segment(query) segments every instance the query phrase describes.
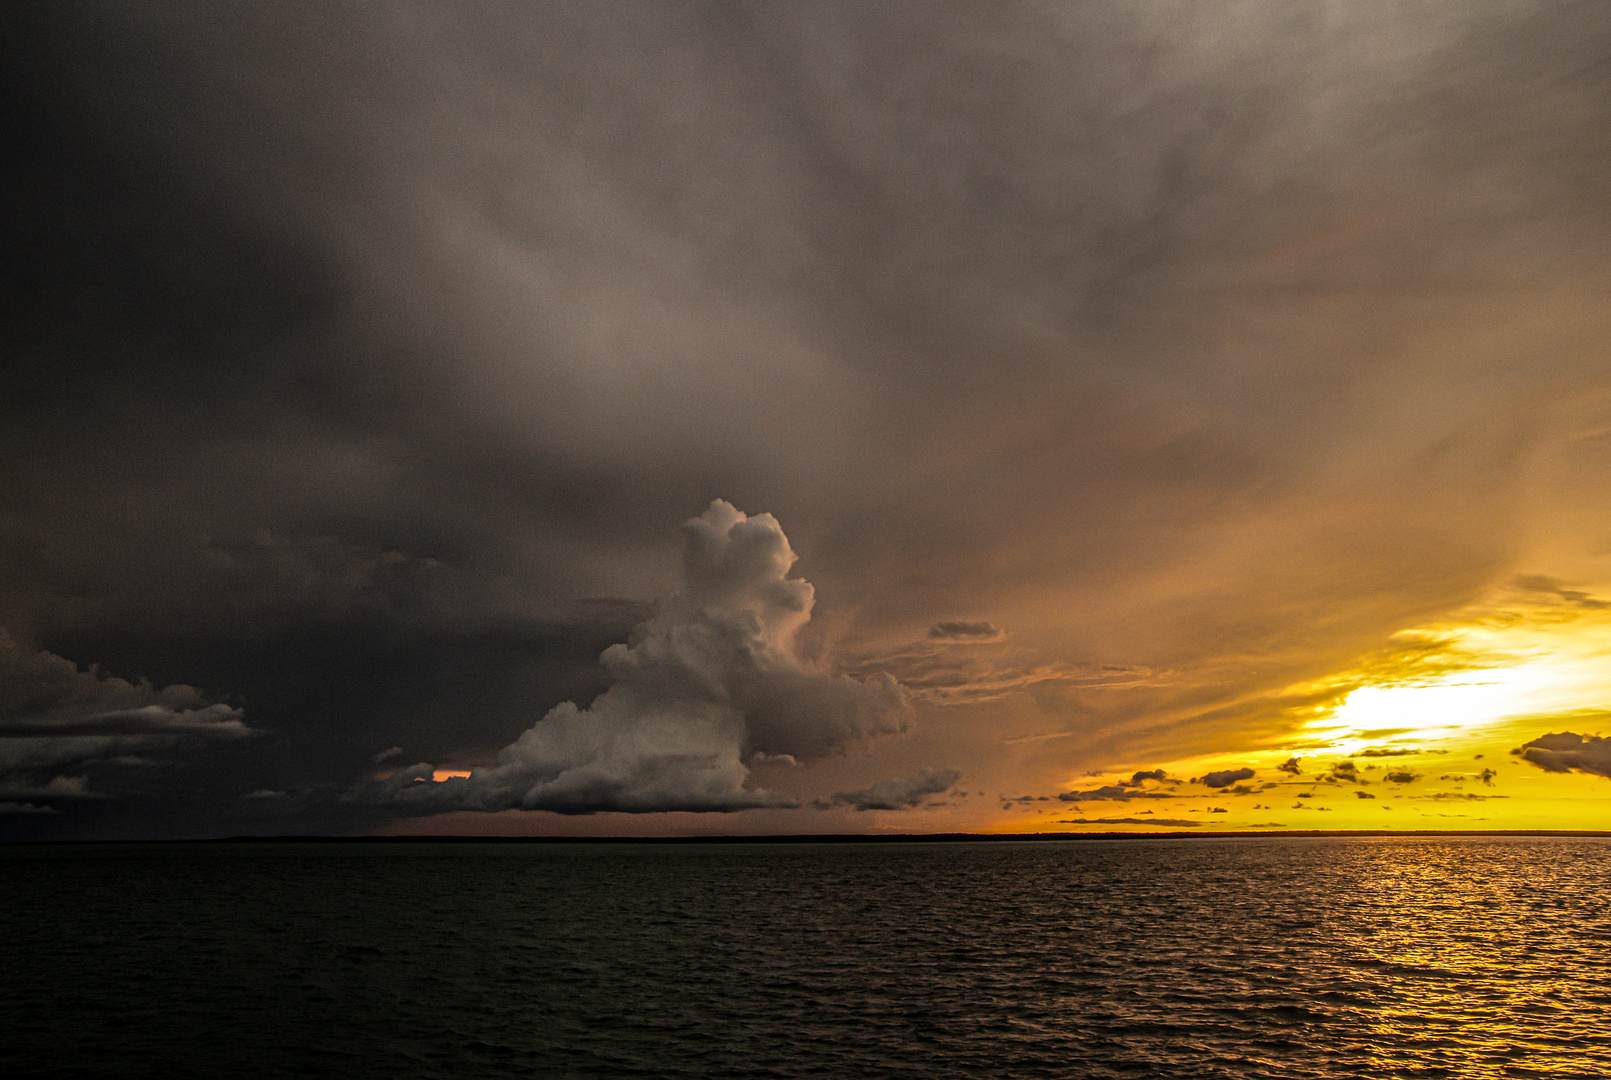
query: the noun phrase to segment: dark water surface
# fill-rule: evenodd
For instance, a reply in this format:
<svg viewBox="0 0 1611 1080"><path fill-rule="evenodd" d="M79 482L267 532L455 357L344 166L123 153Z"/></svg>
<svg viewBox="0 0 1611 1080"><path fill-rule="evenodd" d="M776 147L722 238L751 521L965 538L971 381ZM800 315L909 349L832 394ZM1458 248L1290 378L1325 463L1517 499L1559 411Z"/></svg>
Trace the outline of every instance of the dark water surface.
<svg viewBox="0 0 1611 1080"><path fill-rule="evenodd" d="M762 1077L1176 1077L1611 1076L1611 843L1601 838L1245 839L881 845L209 845L0 849L0 1074L11 1076Z"/></svg>

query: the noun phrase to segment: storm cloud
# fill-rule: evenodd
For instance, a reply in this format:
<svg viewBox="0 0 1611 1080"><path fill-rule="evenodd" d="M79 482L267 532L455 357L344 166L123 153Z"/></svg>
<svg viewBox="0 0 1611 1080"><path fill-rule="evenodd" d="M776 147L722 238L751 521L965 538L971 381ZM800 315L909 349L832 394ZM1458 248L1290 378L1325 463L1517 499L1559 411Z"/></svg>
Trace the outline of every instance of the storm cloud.
<svg viewBox="0 0 1611 1080"><path fill-rule="evenodd" d="M812 762L875 736L904 731L910 709L901 687L888 675L863 682L810 670L795 655L795 637L810 619L814 592L808 582L787 575L797 559L777 521L769 513L750 517L718 499L701 516L684 522L684 590L663 600L657 613L634 630L630 642L607 649L600 659L611 685L585 709L563 702L498 754L496 765L434 782L432 765L420 764L353 792L354 801L423 813L457 810L550 810L574 815L598 812L723 811L798 805L789 796L746 788L747 761L757 755ZM904 785L917 785L911 799L948 788L960 773L926 771ZM891 789L885 803L907 805L907 791Z"/></svg>

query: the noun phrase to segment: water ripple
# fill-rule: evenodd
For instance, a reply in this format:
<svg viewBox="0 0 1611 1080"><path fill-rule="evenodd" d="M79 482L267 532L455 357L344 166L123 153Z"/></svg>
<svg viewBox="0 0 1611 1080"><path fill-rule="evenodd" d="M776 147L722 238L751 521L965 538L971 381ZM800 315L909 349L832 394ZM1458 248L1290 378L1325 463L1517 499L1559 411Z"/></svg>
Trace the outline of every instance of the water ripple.
<svg viewBox="0 0 1611 1080"><path fill-rule="evenodd" d="M1611 1074L1604 1029L1611 992L1611 844L1599 839L1265 839L893 845L199 846L4 850L0 1067L9 1075L271 1076L304 1073L433 1077L1430 1077L1603 1077Z"/></svg>

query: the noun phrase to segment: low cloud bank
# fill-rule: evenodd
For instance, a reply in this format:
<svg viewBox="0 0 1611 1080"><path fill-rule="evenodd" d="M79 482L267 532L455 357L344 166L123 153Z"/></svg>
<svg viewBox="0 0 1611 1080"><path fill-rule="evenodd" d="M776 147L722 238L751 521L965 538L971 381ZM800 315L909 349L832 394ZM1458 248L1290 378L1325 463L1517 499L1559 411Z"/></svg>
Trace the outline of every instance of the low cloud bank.
<svg viewBox="0 0 1611 1080"><path fill-rule="evenodd" d="M257 734L245 724L241 710L207 700L196 688L179 684L156 690L151 684L104 676L96 670L82 671L73 662L49 652L21 649L5 631L0 629L0 796L11 798L94 798L87 773L147 766L209 743L236 741ZM46 812L47 808L8 810L12 813Z"/></svg>
<svg viewBox="0 0 1611 1080"><path fill-rule="evenodd" d="M624 644L613 645L599 657L611 685L586 709L562 702L499 754L496 766L472 769L469 776L432 781L433 765L422 763L352 791L349 800L422 814L459 810L546 810L575 814L600 812L723 811L799 805L787 795L745 788L749 763L786 757L802 763L823 759L867 738L904 731L912 708L902 687L886 673L859 680L812 671L796 655L793 638L810 617L814 596L810 583L786 577L797 557L771 514L748 516L718 499L700 517L684 522L684 591L667 598Z"/></svg>
<svg viewBox="0 0 1611 1080"><path fill-rule="evenodd" d="M838 806L853 806L857 811L878 810L897 810L915 807L925 796L947 792L962 776L961 771L954 768L937 770L925 768L910 778L897 777L874 784L870 788L857 791L836 793L829 798L814 800L813 805L818 809L828 809Z"/></svg>
<svg viewBox="0 0 1611 1080"><path fill-rule="evenodd" d="M1576 771L1611 778L1611 739L1594 736L1585 736L1570 732L1545 734L1524 744L1510 753L1546 771L1561 773Z"/></svg>

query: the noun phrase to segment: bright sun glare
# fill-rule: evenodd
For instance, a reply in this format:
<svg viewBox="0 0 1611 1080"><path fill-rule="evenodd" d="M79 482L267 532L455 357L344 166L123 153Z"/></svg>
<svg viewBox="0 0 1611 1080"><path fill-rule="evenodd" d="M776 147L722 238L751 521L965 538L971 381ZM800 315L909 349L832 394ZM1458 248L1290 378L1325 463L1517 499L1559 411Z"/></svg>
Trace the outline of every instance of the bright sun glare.
<svg viewBox="0 0 1611 1080"><path fill-rule="evenodd" d="M1446 676L1428 685L1366 686L1351 692L1325 725L1340 732L1390 732L1414 735L1466 731L1487 726L1508 717L1539 711L1554 681L1542 664L1516 668L1467 672Z"/></svg>

